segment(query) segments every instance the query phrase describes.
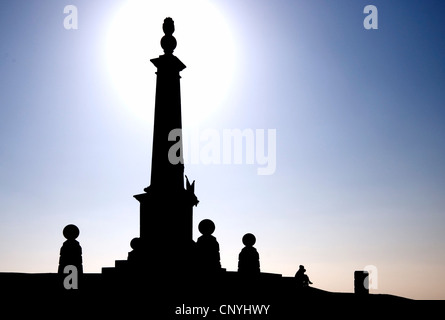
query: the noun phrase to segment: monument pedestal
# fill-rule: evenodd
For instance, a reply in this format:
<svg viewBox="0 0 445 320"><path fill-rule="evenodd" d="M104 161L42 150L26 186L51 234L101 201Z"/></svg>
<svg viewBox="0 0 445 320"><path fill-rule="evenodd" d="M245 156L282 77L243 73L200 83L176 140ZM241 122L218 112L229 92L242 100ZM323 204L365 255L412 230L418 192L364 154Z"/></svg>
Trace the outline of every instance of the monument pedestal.
<svg viewBox="0 0 445 320"><path fill-rule="evenodd" d="M139 194L134 196L140 203L140 235L141 243L140 254L142 257L142 263L147 264L147 267L167 271L165 270L173 271L179 267L184 268L189 263L194 250L193 231L193 208L196 198L193 193L185 189L169 190L157 190L151 187L146 189L146 193Z"/></svg>

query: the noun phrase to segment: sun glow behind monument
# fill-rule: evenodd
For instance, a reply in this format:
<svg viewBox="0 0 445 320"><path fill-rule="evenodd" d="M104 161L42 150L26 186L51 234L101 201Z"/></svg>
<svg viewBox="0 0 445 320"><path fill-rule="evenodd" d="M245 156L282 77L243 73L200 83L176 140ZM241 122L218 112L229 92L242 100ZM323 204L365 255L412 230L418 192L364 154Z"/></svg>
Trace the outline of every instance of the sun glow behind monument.
<svg viewBox="0 0 445 320"><path fill-rule="evenodd" d="M154 70L149 60L163 54L158 42L162 34L158 23L168 16L173 17L176 23L181 26L175 33L178 40L178 45L174 54L179 56L188 68L181 74L184 78L181 92L184 111L183 115L184 123L188 125L196 125L211 114L215 114L223 101L235 78L235 47L233 35L222 13L208 1L202 0L185 1L170 0L154 3L150 1L129 1L119 8L109 27L107 36L105 54L111 81L121 97L124 104L136 117L144 121L153 116L155 77L153 76Z"/></svg>

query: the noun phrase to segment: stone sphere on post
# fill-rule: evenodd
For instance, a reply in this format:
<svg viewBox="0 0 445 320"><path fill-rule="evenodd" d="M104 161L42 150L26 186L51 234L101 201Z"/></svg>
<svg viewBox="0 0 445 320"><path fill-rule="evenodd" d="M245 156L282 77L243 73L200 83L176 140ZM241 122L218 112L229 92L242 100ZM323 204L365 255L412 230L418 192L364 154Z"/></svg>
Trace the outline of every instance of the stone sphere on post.
<svg viewBox="0 0 445 320"><path fill-rule="evenodd" d="M249 233L248 233L244 235L242 239L243 244L247 247L252 247L256 242L256 238L253 234Z"/></svg>
<svg viewBox="0 0 445 320"><path fill-rule="evenodd" d="M166 54L172 54L177 44L175 37L172 35L175 30L173 18L166 18L164 21L163 26L163 30L165 35L161 38L161 46L164 50L165 55Z"/></svg>
<svg viewBox="0 0 445 320"><path fill-rule="evenodd" d="M208 219L205 219L201 221L198 226L198 230L204 235L210 235L214 232L215 228L215 225L212 220Z"/></svg>
<svg viewBox="0 0 445 320"><path fill-rule="evenodd" d="M66 226L65 226L63 230L63 234L66 239L69 240L74 240L79 236L80 232L79 228L75 225L74 224L70 224Z"/></svg>

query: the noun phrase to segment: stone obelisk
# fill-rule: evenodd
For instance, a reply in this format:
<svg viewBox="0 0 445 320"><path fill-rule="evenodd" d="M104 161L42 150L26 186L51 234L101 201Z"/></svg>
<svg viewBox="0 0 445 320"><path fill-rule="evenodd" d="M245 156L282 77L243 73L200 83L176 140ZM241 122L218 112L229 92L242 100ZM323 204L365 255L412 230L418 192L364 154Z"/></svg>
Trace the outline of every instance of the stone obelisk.
<svg viewBox="0 0 445 320"><path fill-rule="evenodd" d="M146 192L134 196L140 203L140 254L143 258L143 262L156 270L169 271L175 268L182 268L187 266L194 243L192 236L193 222L193 206L197 205L198 201L194 193L194 184L188 182L185 189L184 184L184 167L182 159L182 136L174 135L174 139L169 139L169 135L173 130L182 131L180 84L180 72L186 67L173 53L177 43L173 35L174 29L174 21L170 18L165 18L163 25L164 35L160 41L165 54L151 60L157 69L155 108L153 136L151 178L150 185L143 190ZM169 155L174 145L175 161L171 161Z"/></svg>

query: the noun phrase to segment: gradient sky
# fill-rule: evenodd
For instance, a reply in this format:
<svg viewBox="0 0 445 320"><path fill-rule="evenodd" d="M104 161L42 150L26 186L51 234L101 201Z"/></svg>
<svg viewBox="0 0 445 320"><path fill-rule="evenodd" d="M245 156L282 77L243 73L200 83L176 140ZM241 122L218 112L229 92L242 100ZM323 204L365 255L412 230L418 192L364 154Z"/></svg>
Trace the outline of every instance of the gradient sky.
<svg viewBox="0 0 445 320"><path fill-rule="evenodd" d="M0 272L56 272L63 227L72 222L80 228L85 272L97 272L128 255L130 239L139 235L139 205L133 197L149 185L156 68L148 61L163 53L159 43L163 19L170 15L175 21L178 47L175 53L187 66L182 75L183 126L186 130L277 129L276 173L257 176L257 164L187 164L184 172L196 183L196 193L200 201L194 216L194 238L198 238L197 223L206 217L215 221L223 268L235 271L244 233L255 233L262 271L293 276L302 263L316 288L332 291L353 292L353 272L371 264L378 269L378 288L370 292L394 294L417 299L445 299L445 148L445 5L444 1L349 1L192 0L187 9L156 10L162 1L148 1L130 26L118 25L121 30L134 30L140 44L150 43L147 52L137 52L146 60L140 68L146 77L143 84L121 76L116 80L116 69L110 57L117 19L130 1L19 1L1 1L0 23ZM370 3L378 7L378 30L365 30L363 8ZM65 30L63 8L70 3L78 8L78 30ZM127 94L140 84L144 93L132 100ZM196 32L180 31L188 22L194 23ZM197 120L196 105L206 114ZM196 70L207 70L204 81ZM134 61L122 51L126 62ZM202 97L212 87L216 92ZM156 27L146 29L147 21Z"/></svg>

